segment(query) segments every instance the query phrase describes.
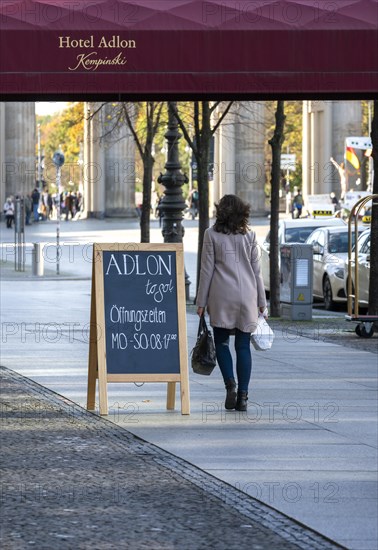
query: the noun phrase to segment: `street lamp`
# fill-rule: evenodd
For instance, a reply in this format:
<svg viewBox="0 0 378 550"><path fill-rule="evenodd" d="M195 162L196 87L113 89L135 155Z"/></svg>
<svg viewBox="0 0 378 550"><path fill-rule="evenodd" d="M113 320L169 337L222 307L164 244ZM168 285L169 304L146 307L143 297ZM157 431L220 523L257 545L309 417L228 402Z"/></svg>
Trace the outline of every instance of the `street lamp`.
<svg viewBox="0 0 378 550"><path fill-rule="evenodd" d="M176 102L168 102L168 129L165 135L167 142L167 160L165 166L166 172L158 177L158 182L165 186L164 196L162 200L163 224L162 234L166 243L181 243L184 233L184 229L182 225L183 211L186 207L182 191L182 185L188 182L187 176L181 172L181 165L179 159L179 154L178 143L181 137L178 129L178 125L174 113L176 106Z"/></svg>
<svg viewBox="0 0 378 550"><path fill-rule="evenodd" d="M80 214L83 207L84 192L83 179L83 167L84 163L83 156L83 143L82 141L80 142L79 157L77 163L79 167L79 192L81 196L81 199L79 204L80 212Z"/></svg>
<svg viewBox="0 0 378 550"><path fill-rule="evenodd" d="M165 166L166 171L158 177L158 182L165 187L164 194L161 204L161 209L163 216L163 227L162 232L165 243L182 243L184 233L184 229L182 225L183 214L186 204L182 192L182 185L188 182L188 177L181 172L181 165L179 159L179 151L178 144L181 136L178 130L178 124L174 113L177 107L177 102L168 102L168 129L165 135L167 143L167 160ZM189 277L185 271L186 300L189 301L189 290L190 282Z"/></svg>
<svg viewBox="0 0 378 550"><path fill-rule="evenodd" d="M40 193L41 189L41 161L42 163L41 154L41 127L40 123L38 123L37 128L37 136L38 140L37 144L38 164L37 170L38 176L38 190Z"/></svg>

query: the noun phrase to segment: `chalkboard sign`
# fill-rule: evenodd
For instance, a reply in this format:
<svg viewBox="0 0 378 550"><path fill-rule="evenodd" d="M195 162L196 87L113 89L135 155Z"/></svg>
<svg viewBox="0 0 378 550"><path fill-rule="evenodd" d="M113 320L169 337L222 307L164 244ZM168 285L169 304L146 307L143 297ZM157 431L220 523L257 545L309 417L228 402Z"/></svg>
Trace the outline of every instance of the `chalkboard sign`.
<svg viewBox="0 0 378 550"><path fill-rule="evenodd" d="M156 244L117 243L113 244L95 244L93 252L91 317L87 409L94 410L96 381L99 380L99 396L100 414L107 414L107 382L168 382L167 408L174 408L176 382L180 382L182 414L189 414L189 394L187 356L186 315L183 251L182 244Z"/></svg>

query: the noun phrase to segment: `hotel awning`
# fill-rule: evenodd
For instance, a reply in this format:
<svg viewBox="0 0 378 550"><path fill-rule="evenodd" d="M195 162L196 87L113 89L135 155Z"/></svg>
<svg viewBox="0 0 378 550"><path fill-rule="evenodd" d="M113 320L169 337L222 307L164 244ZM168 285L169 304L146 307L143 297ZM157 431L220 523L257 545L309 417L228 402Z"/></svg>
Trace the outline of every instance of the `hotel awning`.
<svg viewBox="0 0 378 550"><path fill-rule="evenodd" d="M378 0L213 0L2 0L0 7L0 91L3 98L89 97L100 94L114 97L135 98L233 97L238 98L372 97L378 90Z"/></svg>

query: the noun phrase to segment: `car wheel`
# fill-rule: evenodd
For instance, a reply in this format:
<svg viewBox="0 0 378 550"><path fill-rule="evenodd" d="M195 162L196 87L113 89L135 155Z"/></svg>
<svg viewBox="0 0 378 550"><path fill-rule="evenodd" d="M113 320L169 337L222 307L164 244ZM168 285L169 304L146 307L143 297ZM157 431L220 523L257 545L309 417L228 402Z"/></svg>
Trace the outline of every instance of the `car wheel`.
<svg viewBox="0 0 378 550"><path fill-rule="evenodd" d="M323 296L325 308L328 311L333 309L335 305L333 298L332 290L330 281L328 276L325 276L323 283Z"/></svg>

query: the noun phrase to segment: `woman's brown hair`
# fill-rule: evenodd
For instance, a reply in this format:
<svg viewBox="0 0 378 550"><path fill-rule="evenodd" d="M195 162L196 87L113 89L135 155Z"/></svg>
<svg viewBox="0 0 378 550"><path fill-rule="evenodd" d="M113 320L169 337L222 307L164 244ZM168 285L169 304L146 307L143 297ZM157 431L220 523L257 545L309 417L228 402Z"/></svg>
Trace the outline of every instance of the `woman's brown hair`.
<svg viewBox="0 0 378 550"><path fill-rule="evenodd" d="M229 194L231 195L225 195L220 199L219 203L215 204L216 212L216 220L214 226L215 231L227 234L247 234L249 227L250 205L241 200L238 196Z"/></svg>

